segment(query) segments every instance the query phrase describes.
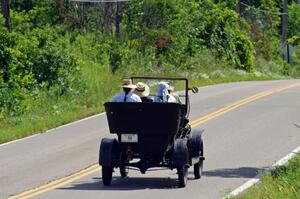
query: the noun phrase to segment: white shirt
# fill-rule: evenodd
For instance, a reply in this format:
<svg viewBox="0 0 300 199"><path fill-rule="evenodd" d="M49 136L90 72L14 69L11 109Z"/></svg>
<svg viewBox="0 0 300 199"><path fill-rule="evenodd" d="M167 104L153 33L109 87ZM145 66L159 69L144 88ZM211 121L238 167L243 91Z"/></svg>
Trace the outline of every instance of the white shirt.
<svg viewBox="0 0 300 199"><path fill-rule="evenodd" d="M165 98L164 96L162 100L161 97L157 96L155 97L154 102L165 102L172 103L176 103L177 101L175 97L169 94L167 94L166 96L165 94Z"/></svg>
<svg viewBox="0 0 300 199"><path fill-rule="evenodd" d="M142 102L140 97L137 95L131 92L128 93L126 97L126 101L124 101L125 93L126 92L122 92L113 97L112 102Z"/></svg>

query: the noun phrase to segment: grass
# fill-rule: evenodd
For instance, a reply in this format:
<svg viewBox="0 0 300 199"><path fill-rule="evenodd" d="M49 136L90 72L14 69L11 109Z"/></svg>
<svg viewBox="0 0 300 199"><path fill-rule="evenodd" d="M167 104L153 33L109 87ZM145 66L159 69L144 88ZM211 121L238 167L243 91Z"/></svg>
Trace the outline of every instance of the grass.
<svg viewBox="0 0 300 199"><path fill-rule="evenodd" d="M291 160L287 166L278 167L275 171L271 172L262 178L260 183L259 183L239 196L233 198L236 199L299 199L300 197L300 155L298 155L293 159Z"/></svg>

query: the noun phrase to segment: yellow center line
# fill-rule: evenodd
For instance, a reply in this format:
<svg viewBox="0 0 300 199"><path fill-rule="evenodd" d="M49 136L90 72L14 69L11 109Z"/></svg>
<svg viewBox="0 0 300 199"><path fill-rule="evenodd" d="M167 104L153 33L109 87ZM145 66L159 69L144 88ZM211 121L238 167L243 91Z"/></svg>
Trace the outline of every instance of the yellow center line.
<svg viewBox="0 0 300 199"><path fill-rule="evenodd" d="M257 94L241 100L224 107L216 111L204 116L197 119L191 122L191 127L195 127L206 122L222 115L239 107L247 104L259 99L279 92L299 86L300 86L300 82L296 83L285 86L275 88L265 91L261 92ZM100 170L100 167L97 163L86 168L71 175L51 182L47 184L21 193L15 196L9 197L9 199L16 199L18 198L27 199L45 192L49 191L67 184L81 178L98 171Z"/></svg>
<svg viewBox="0 0 300 199"><path fill-rule="evenodd" d="M15 196L9 197L9 199L15 199L20 198L25 199L30 198L41 193L49 191L58 187L60 187L73 181L100 170L100 166L98 164L94 164L69 176L61 178L57 180L53 181L49 183L33 189L26 191Z"/></svg>
<svg viewBox="0 0 300 199"><path fill-rule="evenodd" d="M254 101L267 96L283 91L289 89L299 86L300 86L300 83L296 83L294 84L289 85L281 87L280 87L265 91L261 92L257 94L241 100L229 105L222 108L216 111L204 116L197 119L191 122L191 127L195 127L206 122L215 118L223 114L233 110L239 107L247 104Z"/></svg>

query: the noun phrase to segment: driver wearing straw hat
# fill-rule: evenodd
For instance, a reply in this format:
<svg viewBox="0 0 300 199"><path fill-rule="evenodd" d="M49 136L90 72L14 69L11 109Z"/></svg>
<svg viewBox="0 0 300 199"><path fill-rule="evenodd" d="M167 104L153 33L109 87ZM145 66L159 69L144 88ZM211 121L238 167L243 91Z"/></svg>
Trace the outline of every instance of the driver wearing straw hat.
<svg viewBox="0 0 300 199"><path fill-rule="evenodd" d="M133 89L137 88L136 87L136 85L132 84L132 80L130 79L124 79L122 84L123 92L121 92L115 96L113 97L112 102L142 102L140 97L137 95L133 93Z"/></svg>
<svg viewBox="0 0 300 199"><path fill-rule="evenodd" d="M153 102L153 100L152 99L148 97L150 93L150 89L148 85L142 82L138 82L136 85L136 87L134 91L134 93L138 95L141 98L142 102Z"/></svg>

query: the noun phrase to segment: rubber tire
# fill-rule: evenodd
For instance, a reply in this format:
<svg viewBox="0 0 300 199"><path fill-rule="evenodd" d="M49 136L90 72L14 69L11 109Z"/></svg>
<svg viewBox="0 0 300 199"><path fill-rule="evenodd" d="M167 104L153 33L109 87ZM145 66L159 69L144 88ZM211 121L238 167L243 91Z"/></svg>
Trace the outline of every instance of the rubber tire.
<svg viewBox="0 0 300 199"><path fill-rule="evenodd" d="M204 163L203 159L199 158L199 162L195 164L194 165L194 175L195 179L200 179L202 175L203 167L203 161ZM203 149L203 142L201 139L200 153L200 157L203 157L204 154Z"/></svg>
<svg viewBox="0 0 300 199"><path fill-rule="evenodd" d="M178 185L180 188L184 188L185 187L187 183L188 173L188 168L184 166L180 167L177 168L178 178Z"/></svg>
<svg viewBox="0 0 300 199"><path fill-rule="evenodd" d="M112 178L112 174L113 170L112 166L102 166L102 181L104 186L110 186L111 184Z"/></svg>
<svg viewBox="0 0 300 199"><path fill-rule="evenodd" d="M127 177L129 170L130 169L126 166L120 166L119 168L121 177L123 178Z"/></svg>
<svg viewBox="0 0 300 199"><path fill-rule="evenodd" d="M198 163L194 164L194 173L195 179L200 179L202 175L203 167L203 160L200 160Z"/></svg>

